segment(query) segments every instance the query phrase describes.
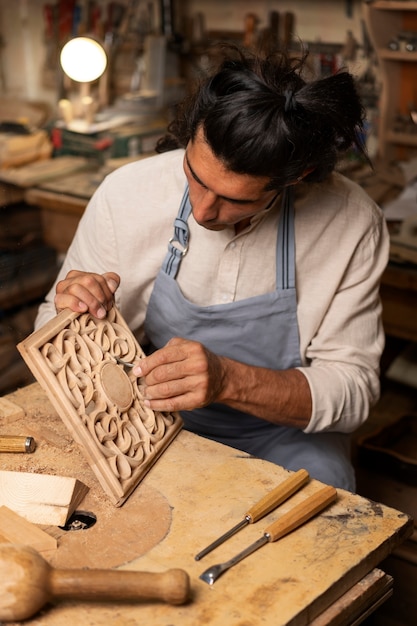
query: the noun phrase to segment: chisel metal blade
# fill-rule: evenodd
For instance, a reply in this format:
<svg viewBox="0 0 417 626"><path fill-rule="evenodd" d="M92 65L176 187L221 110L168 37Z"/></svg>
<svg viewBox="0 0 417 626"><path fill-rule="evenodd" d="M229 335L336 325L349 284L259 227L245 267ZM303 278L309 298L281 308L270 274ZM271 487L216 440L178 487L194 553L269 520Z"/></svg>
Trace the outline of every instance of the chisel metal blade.
<svg viewBox="0 0 417 626"><path fill-rule="evenodd" d="M200 560L206 555L224 542L249 523L249 517L245 515L245 518L209 545L195 556L195 560Z"/></svg>

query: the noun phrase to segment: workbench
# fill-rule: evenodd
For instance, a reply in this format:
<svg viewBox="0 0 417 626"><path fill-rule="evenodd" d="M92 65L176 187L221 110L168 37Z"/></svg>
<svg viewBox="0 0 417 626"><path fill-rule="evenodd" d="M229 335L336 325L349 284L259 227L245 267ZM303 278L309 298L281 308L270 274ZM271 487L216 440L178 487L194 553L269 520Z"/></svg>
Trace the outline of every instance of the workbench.
<svg viewBox="0 0 417 626"><path fill-rule="evenodd" d="M191 602L181 606L142 601L137 604L62 601L47 606L37 615L25 622L29 626L72 626L77 623L93 626L126 626L140 623L149 626L193 626L207 624L211 626L337 626L358 624L392 593L392 579L379 569L377 565L412 533L412 518L400 511L339 489L338 499L318 516L276 542L267 544L227 571L211 586L198 577L208 566L225 561L262 536L266 525L321 486L314 480L259 522L247 526L199 562L194 560L195 554L242 519L250 506L289 475L284 468L182 430L120 508L111 504L84 457L37 381L4 397L23 410L0 420L0 434L33 436L37 446L33 454L2 454L1 470L70 476L81 481L90 489L77 510L95 514L98 521L88 529L69 532L58 526L42 526L43 530L57 539L58 547L46 557L52 566L62 568L111 568L155 572L162 572L170 568L182 568L190 575L192 593Z"/></svg>

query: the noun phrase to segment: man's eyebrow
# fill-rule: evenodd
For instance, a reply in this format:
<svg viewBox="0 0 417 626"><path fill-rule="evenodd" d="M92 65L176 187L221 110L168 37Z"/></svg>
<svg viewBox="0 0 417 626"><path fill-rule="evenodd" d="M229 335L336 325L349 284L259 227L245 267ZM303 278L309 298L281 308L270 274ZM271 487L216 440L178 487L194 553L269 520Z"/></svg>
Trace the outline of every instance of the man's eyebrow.
<svg viewBox="0 0 417 626"><path fill-rule="evenodd" d="M189 161L187 152L185 152L185 157L187 164L188 167L192 175L196 182L202 186L207 189L207 187L201 180L194 171Z"/></svg>
<svg viewBox="0 0 417 626"><path fill-rule="evenodd" d="M187 165L190 171L192 176L197 183L206 189L208 189L207 185L199 178L193 169L189 161L187 152L185 152L185 157ZM237 204L253 204L258 200L246 199L241 199L231 198L224 196L218 196L221 198L229 202Z"/></svg>

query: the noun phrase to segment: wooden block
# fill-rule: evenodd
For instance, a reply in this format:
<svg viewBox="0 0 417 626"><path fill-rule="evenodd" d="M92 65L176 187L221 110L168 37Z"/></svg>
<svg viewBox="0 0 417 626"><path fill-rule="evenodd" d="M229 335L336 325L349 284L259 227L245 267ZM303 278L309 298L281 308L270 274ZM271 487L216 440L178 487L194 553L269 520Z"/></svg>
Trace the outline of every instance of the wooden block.
<svg viewBox="0 0 417 626"><path fill-rule="evenodd" d="M19 419L25 415L24 410L20 407L16 405L16 404L5 398L0 398L0 419Z"/></svg>
<svg viewBox="0 0 417 626"><path fill-rule="evenodd" d="M0 506L0 541L30 546L40 552L45 552L57 549L57 540L19 515L15 512L5 506Z"/></svg>
<svg viewBox="0 0 417 626"><path fill-rule="evenodd" d="M30 522L49 525L65 525L68 518L87 493L88 487L76 479L70 477L56 476L45 474L5 471L0 471L0 505L6 506L23 517Z"/></svg>
<svg viewBox="0 0 417 626"><path fill-rule="evenodd" d="M183 426L179 413L155 412L145 406L138 379L116 359L132 362L143 357L144 353L118 310L114 307L104 320L98 320L88 313L78 314L68 310L63 311L17 346L30 369L43 388L74 439L84 453L102 487L115 505L120 506L135 488Z"/></svg>

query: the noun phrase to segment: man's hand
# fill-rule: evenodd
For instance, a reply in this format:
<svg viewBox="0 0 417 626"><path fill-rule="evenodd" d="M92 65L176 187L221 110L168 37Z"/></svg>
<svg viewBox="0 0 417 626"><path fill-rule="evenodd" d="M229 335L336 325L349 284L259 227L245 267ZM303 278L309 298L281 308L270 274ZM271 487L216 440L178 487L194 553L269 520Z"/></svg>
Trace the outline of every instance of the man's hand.
<svg viewBox="0 0 417 626"><path fill-rule="evenodd" d="M211 352L198 342L175 337L168 342L165 347L144 358L133 368L132 373L143 378L145 403L153 410L170 412L191 410L205 406L214 402L218 402L276 424L304 429L309 422L312 410L312 397L307 379L298 369L292 369L279 371L245 364Z"/></svg>
<svg viewBox="0 0 417 626"><path fill-rule="evenodd" d="M57 284L55 299L55 306L58 312L66 308L79 313L87 312L100 319L104 318L112 306L114 299L114 294L118 287L120 282L120 278L116 273L110 272L103 274L103 275L72 270L67 274L66 278Z"/></svg>
<svg viewBox="0 0 417 626"><path fill-rule="evenodd" d="M180 338L173 338L164 347L145 358L133 369L133 374L145 378L145 394L146 402L153 410L168 411L190 410L204 406L218 400L223 389L225 375L222 358L209 351L200 343Z"/></svg>

